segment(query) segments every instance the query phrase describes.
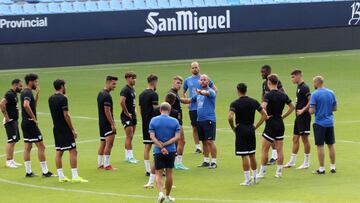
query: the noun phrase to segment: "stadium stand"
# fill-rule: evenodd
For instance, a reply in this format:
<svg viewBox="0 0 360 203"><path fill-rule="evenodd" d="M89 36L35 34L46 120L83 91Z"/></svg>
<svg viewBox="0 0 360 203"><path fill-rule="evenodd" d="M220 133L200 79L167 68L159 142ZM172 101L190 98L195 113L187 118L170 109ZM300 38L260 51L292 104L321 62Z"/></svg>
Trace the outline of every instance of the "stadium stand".
<svg viewBox="0 0 360 203"><path fill-rule="evenodd" d="M155 9L180 8L203 7L230 6L255 5L266 4L298 3L322 2L327 1L341 1L339 0L25 0L27 1L19 0L0 0L0 16L11 15L23 15L40 14L63 13L86 12L96 12L111 11L132 10Z"/></svg>

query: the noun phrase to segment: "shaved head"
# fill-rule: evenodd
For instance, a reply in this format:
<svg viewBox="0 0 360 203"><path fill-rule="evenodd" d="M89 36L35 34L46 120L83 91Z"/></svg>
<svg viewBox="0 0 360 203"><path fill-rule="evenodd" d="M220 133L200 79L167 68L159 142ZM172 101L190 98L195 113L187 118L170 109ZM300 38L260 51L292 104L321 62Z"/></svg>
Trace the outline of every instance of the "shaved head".
<svg viewBox="0 0 360 203"><path fill-rule="evenodd" d="M321 76L315 76L313 79L313 84L315 89L321 88L322 87L324 82L324 78Z"/></svg>
<svg viewBox="0 0 360 203"><path fill-rule="evenodd" d="M202 74L200 77L200 78L199 82L201 87L204 88L208 87L209 83L209 78L206 74Z"/></svg>
<svg viewBox="0 0 360 203"><path fill-rule="evenodd" d="M200 67L198 62L196 61L195 61L191 63L191 71L193 75L198 75L200 71Z"/></svg>

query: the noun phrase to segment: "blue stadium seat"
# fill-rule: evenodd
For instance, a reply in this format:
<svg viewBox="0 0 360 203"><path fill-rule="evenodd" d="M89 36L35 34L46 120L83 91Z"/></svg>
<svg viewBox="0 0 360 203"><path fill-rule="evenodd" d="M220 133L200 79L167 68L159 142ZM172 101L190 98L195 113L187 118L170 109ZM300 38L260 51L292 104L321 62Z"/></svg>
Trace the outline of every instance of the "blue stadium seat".
<svg viewBox="0 0 360 203"><path fill-rule="evenodd" d="M122 5L125 10L130 10L134 9L134 4L132 0L122 0Z"/></svg>
<svg viewBox="0 0 360 203"><path fill-rule="evenodd" d="M10 9L12 14L18 15L20 14L24 14L23 8L22 5L18 4L15 3L15 4L10 5Z"/></svg>
<svg viewBox="0 0 360 203"><path fill-rule="evenodd" d="M39 3L35 4L35 5L37 12L37 13L42 14L49 13L49 11L48 4L46 3Z"/></svg>
<svg viewBox="0 0 360 203"><path fill-rule="evenodd" d="M52 0L39 0L40 3L48 3L52 2Z"/></svg>
<svg viewBox="0 0 360 203"><path fill-rule="evenodd" d="M262 0L263 4L272 4L276 3L275 0Z"/></svg>
<svg viewBox="0 0 360 203"><path fill-rule="evenodd" d="M52 2L59 3L63 2L65 0L52 0Z"/></svg>
<svg viewBox="0 0 360 203"><path fill-rule="evenodd" d="M15 3L11 0L0 0L0 4L12 4Z"/></svg>
<svg viewBox="0 0 360 203"><path fill-rule="evenodd" d="M161 8L170 8L170 5L168 0L158 0L158 7Z"/></svg>
<svg viewBox="0 0 360 203"><path fill-rule="evenodd" d="M205 5L205 4L204 0L194 0L193 3L194 6L197 7L204 7Z"/></svg>
<svg viewBox="0 0 360 203"><path fill-rule="evenodd" d="M228 3L231 5L239 5L240 3L240 1L238 0L228 0Z"/></svg>
<svg viewBox="0 0 360 203"><path fill-rule="evenodd" d="M181 3L182 7L193 7L194 6L192 0L181 0Z"/></svg>
<svg viewBox="0 0 360 203"><path fill-rule="evenodd" d="M229 5L228 1L226 0L216 0L218 6L225 6Z"/></svg>
<svg viewBox="0 0 360 203"><path fill-rule="evenodd" d="M251 5L252 4L251 0L240 0L240 4L243 5Z"/></svg>
<svg viewBox="0 0 360 203"><path fill-rule="evenodd" d="M2 4L0 4L0 16L5 15L11 15L11 13L10 6Z"/></svg>
<svg viewBox="0 0 360 203"><path fill-rule="evenodd" d="M69 13L74 12L73 6L72 3L68 2L63 2L60 4L61 10L65 13Z"/></svg>
<svg viewBox="0 0 360 203"><path fill-rule="evenodd" d="M112 10L110 7L110 2L108 1L99 1L98 3L98 7L100 11L108 11Z"/></svg>
<svg viewBox="0 0 360 203"><path fill-rule="evenodd" d="M146 7L145 0L134 0L134 8L139 9L146 9Z"/></svg>
<svg viewBox="0 0 360 203"><path fill-rule="evenodd" d="M49 3L48 5L50 13L61 13L60 4L58 3Z"/></svg>
<svg viewBox="0 0 360 203"><path fill-rule="evenodd" d="M85 4L86 10L89 11L96 11L100 10L98 8L97 2L93 1L87 1Z"/></svg>
<svg viewBox="0 0 360 203"><path fill-rule="evenodd" d="M113 10L124 10L119 0L114 0L110 1L110 8Z"/></svg>
<svg viewBox="0 0 360 203"><path fill-rule="evenodd" d="M157 0L145 0L147 8L158 8L158 5Z"/></svg>
<svg viewBox="0 0 360 203"><path fill-rule="evenodd" d="M182 6L179 0L169 0L170 6L170 7L174 8L178 8L182 7Z"/></svg>
<svg viewBox="0 0 360 203"><path fill-rule="evenodd" d="M205 5L206 6L216 6L217 5L216 0L206 0L204 1Z"/></svg>
<svg viewBox="0 0 360 203"><path fill-rule="evenodd" d="M24 13L29 14L37 14L37 13L36 9L35 4L31 4L27 3L23 5Z"/></svg>
<svg viewBox="0 0 360 203"><path fill-rule="evenodd" d="M86 3L77 1L73 3L73 5L74 11L79 12L85 12L87 11L85 5L85 4Z"/></svg>

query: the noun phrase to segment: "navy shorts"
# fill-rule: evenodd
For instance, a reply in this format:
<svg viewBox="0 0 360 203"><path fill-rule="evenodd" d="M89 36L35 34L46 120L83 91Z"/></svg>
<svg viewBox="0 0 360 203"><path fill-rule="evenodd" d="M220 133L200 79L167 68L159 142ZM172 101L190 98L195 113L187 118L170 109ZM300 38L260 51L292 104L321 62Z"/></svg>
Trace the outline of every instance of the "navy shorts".
<svg viewBox="0 0 360 203"><path fill-rule="evenodd" d="M294 135L304 135L306 136L310 134L311 118L311 117L310 113L307 112L299 116L296 116L295 122L294 125L294 132L293 130Z"/></svg>
<svg viewBox="0 0 360 203"><path fill-rule="evenodd" d="M208 140L212 140L215 141L216 135L216 122L210 121L200 121L198 122L197 123L197 127L199 140L204 141Z"/></svg>
<svg viewBox="0 0 360 203"><path fill-rule="evenodd" d="M334 127L324 127L319 125L315 123L314 122L313 127L314 131L315 145L324 145L324 143L329 144L327 145L334 144L335 144L335 138Z"/></svg>
<svg viewBox="0 0 360 203"><path fill-rule="evenodd" d="M155 169L158 170L166 169L170 169L174 168L175 154L177 153L173 152L168 153L170 154L164 155L162 153L156 154L154 154Z"/></svg>
<svg viewBox="0 0 360 203"><path fill-rule="evenodd" d="M197 127L197 110L192 110L194 111L189 111L189 115L191 123L192 128L193 127Z"/></svg>
<svg viewBox="0 0 360 203"><path fill-rule="evenodd" d="M20 135L18 125L18 121L14 120L11 121L4 124L4 125L7 135L7 142L10 143L15 143L19 141L20 139Z"/></svg>

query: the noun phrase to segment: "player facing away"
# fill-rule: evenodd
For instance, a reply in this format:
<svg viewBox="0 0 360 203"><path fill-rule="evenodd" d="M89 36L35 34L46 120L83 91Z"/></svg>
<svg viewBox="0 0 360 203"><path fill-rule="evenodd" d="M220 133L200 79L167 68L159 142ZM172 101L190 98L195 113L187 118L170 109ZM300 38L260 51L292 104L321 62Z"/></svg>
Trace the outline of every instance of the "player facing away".
<svg viewBox="0 0 360 203"><path fill-rule="evenodd" d="M255 130L259 128L266 119L267 115L265 111L261 106L259 102L247 96L246 97L247 88L246 84L240 82L237 86L237 91L239 98L231 103L230 108L228 115L228 121L232 129L236 136L235 143L235 152L236 156L241 156L244 173L245 181L239 185L246 186L250 186L252 183L250 173L250 167L253 175L253 183L256 184L257 182L257 164L255 155L256 149L256 139ZM255 112L258 111L261 115L260 120L254 126ZM236 119L234 125L234 114Z"/></svg>
<svg viewBox="0 0 360 203"><path fill-rule="evenodd" d="M195 91L202 88L201 87L199 83L200 77L200 67L199 63L195 61L191 63L191 71L192 75L185 79L183 87L183 97L187 99L187 91L188 93L188 98L191 98L198 93ZM198 103L194 102L189 105L189 115L191 122L193 132L193 136L196 147L196 153L202 153L197 128L197 104ZM215 90L215 93L217 91L217 87L215 86L211 80L210 79L209 86L209 87Z"/></svg>
<svg viewBox="0 0 360 203"><path fill-rule="evenodd" d="M144 153L144 161L146 173L146 176L151 176L151 179L155 177L154 173L151 173L150 157L150 153L152 146L153 143L150 137L149 130L149 126L150 122L154 115L154 109L158 106L159 102L158 94L156 93L156 89L158 81L158 77L154 74L150 74L147 78L147 82L148 86L139 96L139 103L142 120L142 131L143 135Z"/></svg>
<svg viewBox="0 0 360 203"><path fill-rule="evenodd" d="M268 117L264 131L262 135L262 146L261 167L257 178L263 178L266 173L266 165L268 158L268 151L273 142L274 143L277 151L278 156L277 163L277 167L275 177L279 179L282 175L284 154L283 156L283 143L285 128L283 120L288 116L294 111L295 107L289 97L284 93L279 91L277 87L279 80L277 74L272 74L268 76L268 84L270 92L266 93L263 100L262 107L266 110ZM283 115L283 110L285 106L286 103L289 108L287 112Z"/></svg>
<svg viewBox="0 0 360 203"><path fill-rule="evenodd" d="M304 163L296 169L306 169L310 167L310 145L308 137L310 133L311 117L310 112L309 114L310 100L311 94L308 85L304 81L302 77L302 70L294 70L291 74L291 79L293 83L297 85L296 96L296 112L295 110L296 116L294 126L293 144L292 148L292 152L290 161L283 167L288 168L292 167L296 165L297 156L300 146L299 140L301 139L304 145Z"/></svg>
<svg viewBox="0 0 360 203"><path fill-rule="evenodd" d="M336 173L335 158L335 146L334 121L334 117L333 112L337 110L337 103L335 95L333 91L324 87L324 78L321 76L317 76L313 78L313 83L316 90L311 96L310 103L310 113L315 115L315 120L313 125L315 144L317 147L318 154L318 158L320 166L319 169L313 172L315 174L325 174L325 167L324 163L325 159L324 150L324 143L327 144L329 150L330 164L330 173Z"/></svg>
<svg viewBox="0 0 360 203"><path fill-rule="evenodd" d="M55 142L55 146L56 152L55 161L59 178L59 182L68 182L71 180L65 176L63 171L62 164L62 158L64 151L69 151L70 157L70 163L72 175L71 181L74 183L81 182L89 182L78 175L77 164L77 155L76 144L75 139L77 138L77 134L72 124L69 112L68 101L67 97L64 95L66 94L65 81L60 79L58 79L53 82L53 85L56 92L50 97L48 101L54 127L53 126L53 131Z"/></svg>
<svg viewBox="0 0 360 203"><path fill-rule="evenodd" d="M30 155L33 143L37 146L38 152L38 156L40 163L42 171L44 177L50 177L54 175L49 170L46 161L45 150L45 146L43 142L43 136L38 126L37 116L36 112L36 108L39 97L40 89L38 85L38 75L34 74L29 74L25 76L26 88L22 91L20 96L22 111L22 120L21 127L23 132L24 148L24 162L26 173L26 177L32 177L36 176L33 172L31 166ZM34 89L36 93L34 98L33 91Z"/></svg>
<svg viewBox="0 0 360 203"><path fill-rule="evenodd" d="M163 203L161 202L168 201L172 202L176 200L169 196L172 188L173 181L173 177L172 177L174 165L176 149L175 142L179 139L180 135L180 126L177 120L169 116L171 109L170 103L165 102L160 105L160 109L161 115L153 118L150 123L149 130L150 136L155 145L154 148L154 159L155 163L156 175L157 188L159 192L158 203ZM165 184L166 194L163 193L163 185L162 178L164 169L166 173L166 179Z"/></svg>
<svg viewBox="0 0 360 203"><path fill-rule="evenodd" d="M209 169L213 169L217 168L217 149L215 144L216 132L216 121L215 108L216 94L215 90L209 87L210 80L207 75L204 74L200 76L199 84L200 82L201 89L196 89L196 94L191 99L187 99L183 98L184 103L197 103L197 125L196 123L199 139L202 141L204 150L204 162L198 167L208 167ZM212 159L210 165L210 160L209 155L211 154Z"/></svg>
<svg viewBox="0 0 360 203"><path fill-rule="evenodd" d="M136 74L132 71L130 71L125 73L126 84L123 88L120 93L120 105L122 109L121 116L121 121L124 127L125 132L126 136L125 141L125 159L128 163L133 164L137 164L138 162L139 161L134 158L132 144L133 137L135 133L137 122L137 120L135 108L135 97L136 97L134 88L136 81Z"/></svg>
<svg viewBox="0 0 360 203"><path fill-rule="evenodd" d="M261 74L263 81L264 79L262 86L262 101L263 99L265 94L269 92L270 90L268 84L268 77L271 73L271 66L269 65L265 65L261 67ZM271 145L272 149L272 154L270 159L268 163L268 165L272 165L276 163L277 157L277 151L275 147L275 143L274 143ZM279 81L277 87L279 91L285 93L285 91L280 80Z"/></svg>
<svg viewBox="0 0 360 203"><path fill-rule="evenodd" d="M174 76L173 81L172 88L167 92L175 95L175 99L174 103L170 102L172 109L176 110L178 114L178 118L177 118L179 122L181 131L180 132L180 138L177 142L177 152L175 160L175 169L180 170L188 170L189 168L184 165L183 162L183 155L185 144L185 139L183 127L182 128L183 123L182 119L183 117L181 105L181 99L179 95L179 90L181 89L183 82L183 78L180 76Z"/></svg>
<svg viewBox="0 0 360 203"><path fill-rule="evenodd" d="M97 97L98 111L99 121L100 139L100 143L98 151L98 168L108 170L115 170L110 163L110 157L112 148L114 143L116 132L116 127L113 115L113 102L112 97L110 93L111 91L115 90L117 84L118 78L114 76L106 76L106 83L104 89L100 91Z"/></svg>
<svg viewBox="0 0 360 203"><path fill-rule="evenodd" d="M19 79L14 79L11 84L12 84L11 89L6 92L4 97L0 103L0 107L4 117L3 122L7 134L6 157L6 167L11 168L17 168L23 164L15 162L13 155L14 155L14 149L15 145L20 139L20 134L18 126L18 120L19 116L18 107L18 99L17 94L21 92L22 88L22 81Z"/></svg>

